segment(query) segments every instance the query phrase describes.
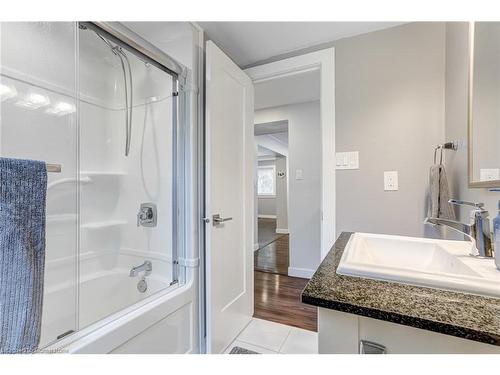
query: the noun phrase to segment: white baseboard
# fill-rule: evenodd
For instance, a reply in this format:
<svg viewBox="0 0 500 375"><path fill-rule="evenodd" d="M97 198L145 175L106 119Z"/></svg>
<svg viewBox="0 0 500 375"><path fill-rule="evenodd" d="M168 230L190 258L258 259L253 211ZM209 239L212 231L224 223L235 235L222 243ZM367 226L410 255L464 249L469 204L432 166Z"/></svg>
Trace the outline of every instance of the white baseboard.
<svg viewBox="0 0 500 375"><path fill-rule="evenodd" d="M277 228L276 231L277 234L289 234L289 229L287 228Z"/></svg>
<svg viewBox="0 0 500 375"><path fill-rule="evenodd" d="M264 215L258 214L258 218L265 218L272 219L276 219L276 215Z"/></svg>
<svg viewBox="0 0 500 375"><path fill-rule="evenodd" d="M259 243L254 243L253 249L255 250L253 251L257 251L259 248Z"/></svg>
<svg viewBox="0 0 500 375"><path fill-rule="evenodd" d="M310 279L313 275L315 271L316 270L302 268L290 267L288 269L288 276L294 277L305 278Z"/></svg>

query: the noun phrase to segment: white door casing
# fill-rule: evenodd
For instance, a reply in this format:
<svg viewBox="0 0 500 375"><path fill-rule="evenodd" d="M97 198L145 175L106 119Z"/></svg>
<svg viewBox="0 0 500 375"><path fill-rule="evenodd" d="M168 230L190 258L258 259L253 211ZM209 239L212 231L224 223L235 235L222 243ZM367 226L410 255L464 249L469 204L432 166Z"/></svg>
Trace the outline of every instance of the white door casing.
<svg viewBox="0 0 500 375"><path fill-rule="evenodd" d="M206 214L210 221L206 223L206 271L207 305L207 353L220 353L229 345L249 322L253 314L253 245L254 211L253 165L254 155L253 122L253 85L251 79L210 40L206 45L206 137L205 141L206 203ZM215 214L232 219L219 225L213 226L213 218Z"/></svg>
<svg viewBox="0 0 500 375"><path fill-rule="evenodd" d="M336 170L335 157L335 48L328 48L249 68L245 70L255 83L263 82L277 78L281 78L319 68L320 74L320 85L321 141L322 158L321 195L321 244L319 249L313 249L318 260L318 264L325 257L332 247L336 238L336 205L335 176ZM294 273L289 267L289 275L301 277L311 277L315 269L302 269L300 273ZM294 253L290 253L290 263L293 264ZM293 241L292 235L289 241Z"/></svg>

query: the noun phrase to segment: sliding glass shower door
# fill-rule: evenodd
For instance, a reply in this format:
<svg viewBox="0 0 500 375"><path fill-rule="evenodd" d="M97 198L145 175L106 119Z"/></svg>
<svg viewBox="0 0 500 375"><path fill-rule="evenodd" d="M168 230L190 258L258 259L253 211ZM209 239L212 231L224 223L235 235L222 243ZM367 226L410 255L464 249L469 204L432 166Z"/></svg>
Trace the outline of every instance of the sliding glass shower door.
<svg viewBox="0 0 500 375"><path fill-rule="evenodd" d="M41 347L77 329L77 243L78 197L77 182L79 177L77 154L77 128L76 31L75 23L54 23L29 22L25 23L0 23L0 157L41 160L61 166L61 172L48 172L46 207L46 247L41 339Z"/></svg>
<svg viewBox="0 0 500 375"><path fill-rule="evenodd" d="M173 267L174 229L173 222L175 129L173 87L174 77L138 55L106 34L82 24L79 30L79 72L80 94L79 118L80 138L80 223L79 264L80 275L79 324L83 327L124 308L156 292L169 287L174 282Z"/></svg>

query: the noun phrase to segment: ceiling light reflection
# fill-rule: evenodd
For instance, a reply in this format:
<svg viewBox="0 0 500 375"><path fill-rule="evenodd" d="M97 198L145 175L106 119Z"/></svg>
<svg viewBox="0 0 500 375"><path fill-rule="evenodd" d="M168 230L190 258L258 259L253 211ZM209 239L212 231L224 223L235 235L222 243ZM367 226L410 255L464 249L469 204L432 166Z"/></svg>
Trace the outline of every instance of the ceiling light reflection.
<svg viewBox="0 0 500 375"><path fill-rule="evenodd" d="M60 101L53 106L48 109L44 112L51 115L62 116L72 113L76 111L76 107L72 104L66 102Z"/></svg>
<svg viewBox="0 0 500 375"><path fill-rule="evenodd" d="M48 106L50 103L50 99L45 95L37 93L31 93L27 95L26 94L25 98L16 102L16 106L18 106L33 110L43 107Z"/></svg>
<svg viewBox="0 0 500 375"><path fill-rule="evenodd" d="M2 102L6 100L14 97L17 96L17 91L15 87L11 85L6 85L2 83L0 83L0 102Z"/></svg>

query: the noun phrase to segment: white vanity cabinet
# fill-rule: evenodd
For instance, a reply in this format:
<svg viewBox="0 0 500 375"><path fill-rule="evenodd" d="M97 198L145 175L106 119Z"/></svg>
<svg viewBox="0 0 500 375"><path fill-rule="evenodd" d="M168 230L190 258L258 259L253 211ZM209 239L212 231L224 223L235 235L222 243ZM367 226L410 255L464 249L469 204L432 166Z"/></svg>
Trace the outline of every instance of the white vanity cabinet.
<svg viewBox="0 0 500 375"><path fill-rule="evenodd" d="M384 346L387 354L500 354L500 346L492 345L412 327L324 308L318 308L319 354L358 354L360 349L360 340L366 340Z"/></svg>

